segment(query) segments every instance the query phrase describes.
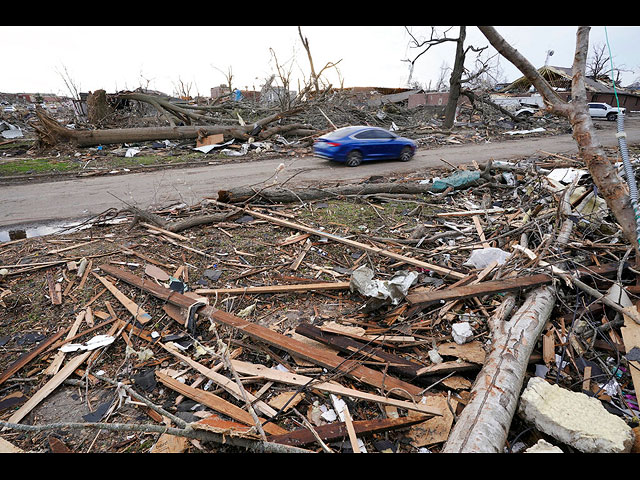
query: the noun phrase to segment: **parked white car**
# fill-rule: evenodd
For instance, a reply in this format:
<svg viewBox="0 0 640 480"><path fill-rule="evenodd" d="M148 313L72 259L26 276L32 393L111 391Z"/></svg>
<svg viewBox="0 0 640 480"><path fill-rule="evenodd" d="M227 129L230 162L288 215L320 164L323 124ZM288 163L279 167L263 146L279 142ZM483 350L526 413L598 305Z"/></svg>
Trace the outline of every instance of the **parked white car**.
<svg viewBox="0 0 640 480"><path fill-rule="evenodd" d="M606 119L610 121L616 120L619 112L626 114L626 108L621 108L613 107L606 103L588 103L589 113L592 118L597 118Z"/></svg>

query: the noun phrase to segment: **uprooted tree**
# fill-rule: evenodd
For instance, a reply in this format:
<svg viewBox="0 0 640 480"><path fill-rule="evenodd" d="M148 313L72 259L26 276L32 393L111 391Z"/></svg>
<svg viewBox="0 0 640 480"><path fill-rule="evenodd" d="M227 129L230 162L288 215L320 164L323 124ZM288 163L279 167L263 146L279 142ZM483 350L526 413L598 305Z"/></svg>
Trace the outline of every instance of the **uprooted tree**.
<svg viewBox="0 0 640 480"><path fill-rule="evenodd" d="M38 134L40 145L45 146L52 146L62 143L70 143L79 147L160 140L180 140L191 139L216 134L221 134L227 139L235 139L246 142L251 137L261 140L277 134L309 135L316 132L310 125L301 123L279 124L266 128L271 124L300 112L305 107L299 106L290 110L273 114L247 125L196 125L157 127L123 128L96 130L76 130L65 127L49 116L41 109L37 109L36 113L38 121L30 123Z"/></svg>
<svg viewBox="0 0 640 480"><path fill-rule="evenodd" d="M443 451L451 453L458 452L502 452L524 380L528 358L543 329L556 300L555 289L546 285L531 292L519 310L509 319L510 313L514 306L513 299L506 298L489 323L492 335L492 344L485 363L472 388L471 398L453 428ZM548 111L567 118L572 126L574 139L577 143L580 157L588 168L595 183L621 227L626 239L638 253L635 215L624 184L609 161L596 137L586 104L585 69L588 49L589 27L579 27L577 31L572 83L572 102L564 102L527 59L505 41L493 27L482 26L478 27L496 50L519 69L543 96ZM555 240L559 247L565 242L574 223L568 218Z"/></svg>

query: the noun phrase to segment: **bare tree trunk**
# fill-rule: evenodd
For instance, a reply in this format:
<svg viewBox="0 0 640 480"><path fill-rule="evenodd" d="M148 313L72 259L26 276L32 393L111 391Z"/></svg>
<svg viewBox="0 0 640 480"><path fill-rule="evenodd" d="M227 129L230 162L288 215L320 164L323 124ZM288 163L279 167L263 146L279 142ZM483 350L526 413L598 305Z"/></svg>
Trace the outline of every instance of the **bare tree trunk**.
<svg viewBox="0 0 640 480"><path fill-rule="evenodd" d="M466 36L466 26L460 26L460 30L456 45L456 54L453 69L450 78L450 88L448 101L445 110L444 128L452 128L454 123L457 106L461 90L461 79L464 68L465 54L464 43Z"/></svg>
<svg viewBox="0 0 640 480"><path fill-rule="evenodd" d="M580 156L589 170L596 186L620 225L626 240L636 249L636 255L640 254L638 239L636 235L636 219L625 184L618 175L616 170L606 157L604 150L596 137L592 122L586 104L586 92L584 80L588 47L589 27L580 27L577 32L572 84L572 103L564 102L529 61L503 39L493 27L479 26L480 30L494 47L501 54L519 69L543 97L551 112L568 118L572 126L573 136L577 143Z"/></svg>
<svg viewBox="0 0 640 480"><path fill-rule="evenodd" d="M35 128L39 135L41 143L48 145L55 145L61 142L70 142L79 146L87 146L160 140L182 140L196 138L200 135L222 134L226 137L245 141L249 139L254 128L261 127L298 112L302 109L298 108L283 112L279 112L259 120L255 125L239 126L227 126L205 125L139 128L88 130L84 131L65 128L39 108L36 112L39 122L30 124ZM299 130L307 126L302 124L294 124L292 130L287 126L266 130L261 133L257 138L264 139L273 134L286 131Z"/></svg>
<svg viewBox="0 0 640 480"><path fill-rule="evenodd" d="M451 432L443 450L444 453L499 453L503 452L512 419L516 409L531 353L555 305L555 289L549 285L535 290L529 294L526 300L510 321L504 321L508 316L515 303L514 296L507 296L490 321L490 328L492 332L492 346L481 371L477 376L472 388L471 399L466 406Z"/></svg>

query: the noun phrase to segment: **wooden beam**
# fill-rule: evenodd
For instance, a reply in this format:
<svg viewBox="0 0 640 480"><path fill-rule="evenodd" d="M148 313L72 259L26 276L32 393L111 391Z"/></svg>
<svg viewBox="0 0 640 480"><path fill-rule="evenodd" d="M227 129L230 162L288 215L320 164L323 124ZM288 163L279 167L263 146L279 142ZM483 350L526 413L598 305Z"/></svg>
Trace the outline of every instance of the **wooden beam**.
<svg viewBox="0 0 640 480"><path fill-rule="evenodd" d="M352 388L348 388L334 382L326 382L302 375L297 373L285 372L269 368L263 365L254 364L237 360L232 360L232 364L236 371L245 375L259 376L263 377L267 380L291 385L302 386L308 386L312 389L325 392L348 397L387 405L418 412L423 414L432 415L441 415L441 412L419 402L415 402L405 401L361 391Z"/></svg>
<svg viewBox="0 0 640 480"><path fill-rule="evenodd" d="M344 290L349 289L350 282L320 282L318 283L283 285L262 286L248 287L209 289L196 289L194 292L201 295L242 294L273 294L280 293L303 292L314 290Z"/></svg>
<svg viewBox="0 0 640 480"><path fill-rule="evenodd" d="M156 371L156 376L160 382L173 390L206 406L216 411L248 425L253 426L254 422L253 417L246 411L212 393L186 385L161 372ZM286 430L271 423L263 425L265 432L277 435L283 434Z"/></svg>
<svg viewBox="0 0 640 480"><path fill-rule="evenodd" d="M120 301L120 302L134 317L139 323L144 324L151 320L151 316L144 310L120 291L109 281L93 272L90 272Z"/></svg>
<svg viewBox="0 0 640 480"><path fill-rule="evenodd" d="M411 304L421 304L438 302L442 300L456 300L490 294L507 292L547 284L553 282L553 277L545 274L531 275L533 276L510 278L499 280L482 282L475 284L452 288L422 292L415 292L407 295L406 299Z"/></svg>
<svg viewBox="0 0 640 480"><path fill-rule="evenodd" d="M396 429L407 428L411 426L425 421L429 418L420 415L412 417L394 418L357 421L352 422L355 433L360 435L380 433ZM276 435L268 437L269 442L279 443L292 446L302 446L314 443L316 439L309 429L303 428L281 435ZM314 429L323 441L329 441L341 439L347 436L348 432L345 422L338 422L319 426L314 426Z"/></svg>
<svg viewBox="0 0 640 480"><path fill-rule="evenodd" d="M387 375L382 372L362 366L359 362L346 359L317 347L311 346L299 341L210 306L203 306L198 309L199 314L219 324L234 327L254 339L275 347L305 360L346 375L359 381L396 395L416 401L420 398L422 389L409 383ZM99 267L113 276L142 289L170 303L184 308L188 308L195 304L193 299L155 284L146 281L127 271L107 265Z"/></svg>

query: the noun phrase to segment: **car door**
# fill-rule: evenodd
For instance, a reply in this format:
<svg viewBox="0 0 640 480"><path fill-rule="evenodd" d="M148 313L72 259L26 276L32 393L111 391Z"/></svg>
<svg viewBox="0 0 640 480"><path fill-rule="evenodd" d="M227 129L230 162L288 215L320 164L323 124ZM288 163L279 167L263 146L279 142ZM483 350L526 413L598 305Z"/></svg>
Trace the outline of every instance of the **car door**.
<svg viewBox="0 0 640 480"><path fill-rule="evenodd" d="M605 115L606 111L605 107L601 104L594 103L590 103L589 106L589 113L591 117L603 118Z"/></svg>
<svg viewBox="0 0 640 480"><path fill-rule="evenodd" d="M355 134L353 138L357 139L356 145L366 159L372 159L381 158L380 143L375 135L375 131L371 129L367 129Z"/></svg>
<svg viewBox="0 0 640 480"><path fill-rule="evenodd" d="M397 158L400 154L400 146L396 141L395 143L396 136L390 132L380 129L375 130L373 135L375 140L376 146L378 153L378 158Z"/></svg>

